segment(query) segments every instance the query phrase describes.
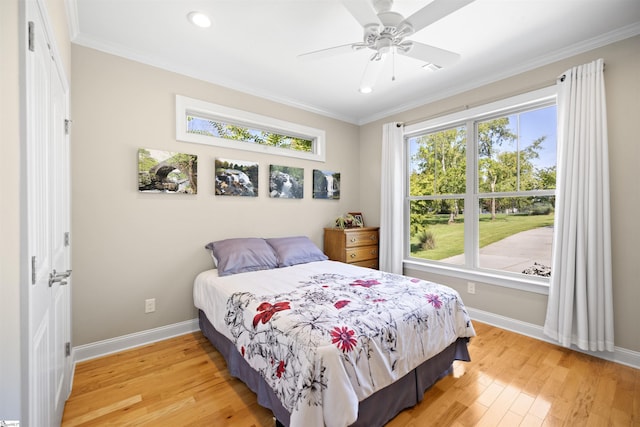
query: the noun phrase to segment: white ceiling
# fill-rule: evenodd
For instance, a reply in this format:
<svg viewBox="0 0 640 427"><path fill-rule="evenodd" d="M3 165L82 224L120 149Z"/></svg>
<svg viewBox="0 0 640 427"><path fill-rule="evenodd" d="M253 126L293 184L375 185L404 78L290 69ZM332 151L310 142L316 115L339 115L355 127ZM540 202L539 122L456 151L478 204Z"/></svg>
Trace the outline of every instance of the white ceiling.
<svg viewBox="0 0 640 427"><path fill-rule="evenodd" d="M640 33L640 0L477 0L407 38L459 53L462 58L450 67L434 72L425 71L418 60L396 55L395 68L396 81L392 81L391 60L387 62L373 93L362 94L357 90L371 51L354 51L336 57L302 61L297 55L316 50L362 41L362 27L339 0L69 0L68 5L74 43L86 46L356 124L361 124L509 76ZM428 4L432 0L396 0L392 9L406 17ZM209 15L214 25L206 29L195 27L185 18L190 11L200 11Z"/></svg>

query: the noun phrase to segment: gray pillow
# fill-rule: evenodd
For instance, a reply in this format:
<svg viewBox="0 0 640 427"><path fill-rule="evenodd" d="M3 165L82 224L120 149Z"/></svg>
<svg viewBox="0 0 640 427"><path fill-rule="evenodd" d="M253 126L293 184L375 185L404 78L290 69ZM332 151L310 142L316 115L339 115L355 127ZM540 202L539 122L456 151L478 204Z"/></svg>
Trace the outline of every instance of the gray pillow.
<svg viewBox="0 0 640 427"><path fill-rule="evenodd" d="M278 263L278 267L284 267L304 263L327 260L328 258L307 236L297 236L293 237L271 238L265 240L273 248L277 256Z"/></svg>
<svg viewBox="0 0 640 427"><path fill-rule="evenodd" d="M273 249L264 239L258 238L235 238L211 242L204 247L212 251L212 255L217 262L218 276L225 276L244 272L271 269L278 267L278 259Z"/></svg>

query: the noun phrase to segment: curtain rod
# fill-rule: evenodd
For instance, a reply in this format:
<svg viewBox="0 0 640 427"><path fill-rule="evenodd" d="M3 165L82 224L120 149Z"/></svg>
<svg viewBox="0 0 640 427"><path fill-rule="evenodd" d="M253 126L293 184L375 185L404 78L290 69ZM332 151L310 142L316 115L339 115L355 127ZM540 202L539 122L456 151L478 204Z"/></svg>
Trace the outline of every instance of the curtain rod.
<svg viewBox="0 0 640 427"><path fill-rule="evenodd" d="M396 125L398 128L418 123L437 117L443 116L465 110L477 106L483 105L495 101L542 88L549 86L557 82L558 80L562 82L566 78L566 74L563 74L554 81L548 82L543 82L542 84L533 86L517 92L492 99L479 102L475 104L468 104L453 108L447 111L441 112L430 116L403 122L397 122ZM607 64L603 63L603 72L605 69Z"/></svg>
<svg viewBox="0 0 640 427"><path fill-rule="evenodd" d="M561 74L563 75L559 76L557 80L561 81L559 82L564 82L564 81L566 78L566 74ZM606 63L603 63L603 69L602 71L604 72L606 68Z"/></svg>

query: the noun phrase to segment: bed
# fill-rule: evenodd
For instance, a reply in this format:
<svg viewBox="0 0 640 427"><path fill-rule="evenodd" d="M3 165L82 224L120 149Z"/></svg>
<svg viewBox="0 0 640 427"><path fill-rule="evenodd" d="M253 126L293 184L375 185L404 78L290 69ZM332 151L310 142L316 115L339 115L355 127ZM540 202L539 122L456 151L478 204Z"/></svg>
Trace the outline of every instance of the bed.
<svg viewBox="0 0 640 427"><path fill-rule="evenodd" d="M280 426L382 426L399 412L421 401L425 390L450 371L454 359L470 361L466 342L476 334L459 294L449 287L413 278L331 261L305 236L269 239L228 239L208 244L216 267L199 273L194 282L194 304L198 308L201 331L224 356L231 375L240 379L257 394L258 402L272 411Z"/></svg>

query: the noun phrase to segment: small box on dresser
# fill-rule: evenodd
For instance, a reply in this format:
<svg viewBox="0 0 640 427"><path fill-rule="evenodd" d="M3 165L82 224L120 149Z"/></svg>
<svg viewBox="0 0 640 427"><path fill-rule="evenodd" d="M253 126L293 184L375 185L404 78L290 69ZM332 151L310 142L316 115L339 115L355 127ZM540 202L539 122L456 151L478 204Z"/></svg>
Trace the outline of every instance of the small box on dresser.
<svg viewBox="0 0 640 427"><path fill-rule="evenodd" d="M379 242L378 235L379 227L360 227L356 228L324 228L324 252L330 259L369 268L378 269L378 254Z"/></svg>

